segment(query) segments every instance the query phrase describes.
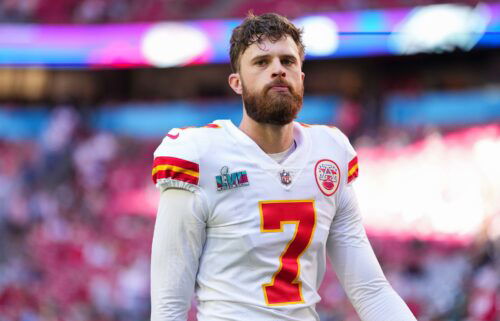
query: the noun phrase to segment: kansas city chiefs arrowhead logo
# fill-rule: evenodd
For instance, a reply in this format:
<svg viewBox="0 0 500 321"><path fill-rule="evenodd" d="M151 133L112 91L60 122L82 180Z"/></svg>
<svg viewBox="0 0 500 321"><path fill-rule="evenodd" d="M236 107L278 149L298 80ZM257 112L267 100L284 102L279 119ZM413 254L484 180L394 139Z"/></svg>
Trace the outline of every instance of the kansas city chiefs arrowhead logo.
<svg viewBox="0 0 500 321"><path fill-rule="evenodd" d="M317 162L315 168L315 176L316 182L319 188L324 195L329 196L333 195L337 190L339 186L340 182L340 170L337 164L331 160L326 159L322 159Z"/></svg>

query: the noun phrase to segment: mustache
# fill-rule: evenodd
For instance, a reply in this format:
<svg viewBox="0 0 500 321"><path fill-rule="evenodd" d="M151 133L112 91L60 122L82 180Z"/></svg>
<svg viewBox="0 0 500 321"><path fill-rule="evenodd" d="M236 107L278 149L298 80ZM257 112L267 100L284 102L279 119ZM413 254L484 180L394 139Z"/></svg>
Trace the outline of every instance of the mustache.
<svg viewBox="0 0 500 321"><path fill-rule="evenodd" d="M277 78L277 79L273 81L265 86L265 92L269 91L272 87L277 86L284 86L288 88L291 93L292 91L292 86L285 80L281 78Z"/></svg>

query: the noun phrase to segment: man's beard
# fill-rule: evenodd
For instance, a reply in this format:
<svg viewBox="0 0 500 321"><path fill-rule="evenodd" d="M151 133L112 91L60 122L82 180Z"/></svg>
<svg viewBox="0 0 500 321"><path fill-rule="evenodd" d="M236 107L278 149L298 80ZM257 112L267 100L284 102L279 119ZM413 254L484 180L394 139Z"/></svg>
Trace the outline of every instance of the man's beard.
<svg viewBox="0 0 500 321"><path fill-rule="evenodd" d="M298 93L285 80L279 78L267 85L266 85L260 93L254 94L248 91L244 84L242 84L243 89L242 94L244 104L247 115L255 121L261 123L276 125L285 125L293 121L296 117L302 106L303 100L303 88L302 85ZM271 88L278 85L289 87L287 92L275 91Z"/></svg>

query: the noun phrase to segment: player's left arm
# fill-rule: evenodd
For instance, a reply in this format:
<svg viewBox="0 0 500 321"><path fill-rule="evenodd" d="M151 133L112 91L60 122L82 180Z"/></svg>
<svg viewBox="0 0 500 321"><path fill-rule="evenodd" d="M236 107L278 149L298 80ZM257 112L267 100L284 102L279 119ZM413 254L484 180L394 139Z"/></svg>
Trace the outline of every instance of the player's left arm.
<svg viewBox="0 0 500 321"><path fill-rule="evenodd" d="M331 262L342 285L358 314L363 321L417 321L405 303L390 285L385 277L368 239L363 225L357 200L352 184L358 174L356 153L344 135L346 146L346 163L344 167L343 181L337 197L337 211L331 226L327 243L327 249Z"/></svg>
<svg viewBox="0 0 500 321"><path fill-rule="evenodd" d="M358 205L352 185L347 185L339 196L339 208L332 224L327 244L327 248L331 262L342 285L354 307L363 321L412 321L416 320L405 303L390 285L385 277L377 259L368 240L362 223Z"/></svg>

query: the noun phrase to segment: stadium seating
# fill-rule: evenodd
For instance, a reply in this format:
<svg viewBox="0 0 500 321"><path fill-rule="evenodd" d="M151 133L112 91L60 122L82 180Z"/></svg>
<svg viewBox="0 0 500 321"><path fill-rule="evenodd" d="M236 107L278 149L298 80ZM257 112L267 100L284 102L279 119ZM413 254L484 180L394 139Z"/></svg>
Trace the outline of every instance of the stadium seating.
<svg viewBox="0 0 500 321"><path fill-rule="evenodd" d="M152 0L138 2L129 0L61 0L15 1L0 1L0 22L61 23L94 23L127 22L202 19L209 18L242 18L251 10L257 14L265 12L276 12L291 17L307 14L329 11L341 11L361 9L408 7L442 2L435 0L430 1L418 0L384 0L374 1L360 0L354 1L338 0L288 1L280 0L276 1L266 0L239 0L235 1L209 0L170 1ZM455 0L454 2L475 5L477 1L467 0Z"/></svg>

